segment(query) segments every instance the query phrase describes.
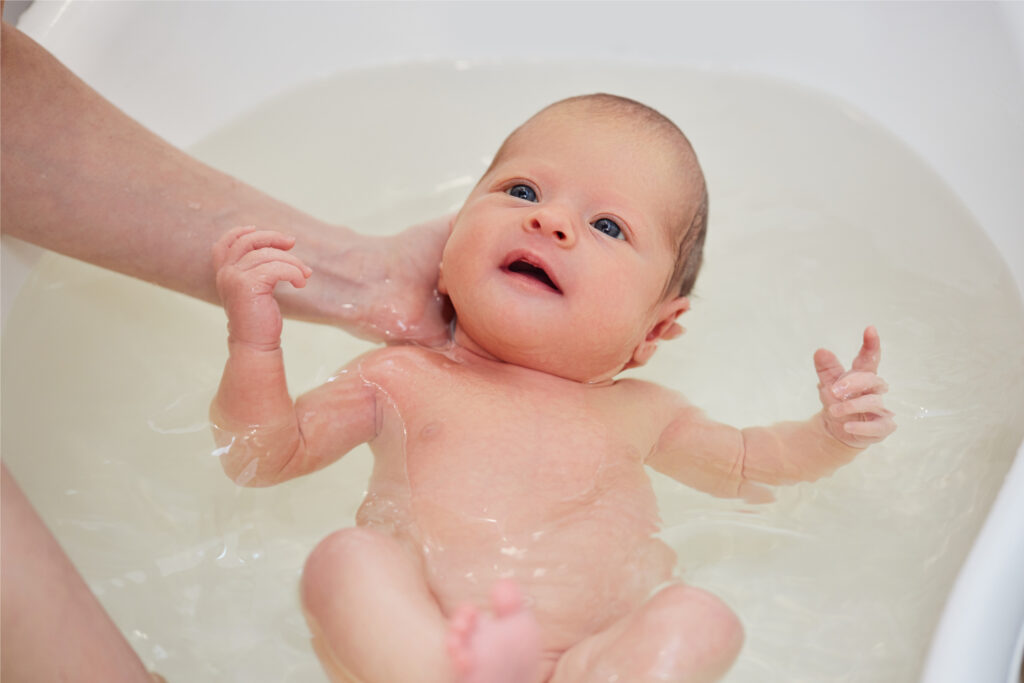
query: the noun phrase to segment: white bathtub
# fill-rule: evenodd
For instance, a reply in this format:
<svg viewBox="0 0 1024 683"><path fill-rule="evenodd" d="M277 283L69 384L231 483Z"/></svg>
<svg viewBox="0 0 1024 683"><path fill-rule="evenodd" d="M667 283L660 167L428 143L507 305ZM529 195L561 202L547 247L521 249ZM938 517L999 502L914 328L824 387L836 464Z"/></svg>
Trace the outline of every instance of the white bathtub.
<svg viewBox="0 0 1024 683"><path fill-rule="evenodd" d="M115 104L175 145L186 147L254 105L294 85L345 69L429 60L453 62L522 59L543 61L592 59L739 70L791 80L843 98L893 132L926 160L958 195L1004 256L1020 291L1024 291L1024 23L1024 4L868 4L408 3L107 3L71 1L35 3L21 18L18 25ZM933 643L922 681L996 683L1016 680L1020 667L1024 617L1024 461L1019 454L959 579ZM3 316L35 258L33 250L4 239Z"/></svg>

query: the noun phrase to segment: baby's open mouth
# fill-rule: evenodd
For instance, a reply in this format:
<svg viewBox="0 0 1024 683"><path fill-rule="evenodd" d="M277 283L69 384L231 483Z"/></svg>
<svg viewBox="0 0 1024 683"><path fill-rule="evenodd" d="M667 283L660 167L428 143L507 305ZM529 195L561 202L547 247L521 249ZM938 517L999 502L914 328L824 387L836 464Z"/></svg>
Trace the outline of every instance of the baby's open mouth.
<svg viewBox="0 0 1024 683"><path fill-rule="evenodd" d="M523 259L517 259L509 264L506 268L507 271L527 276L545 285L553 291L557 293L562 294L559 288L542 267L533 264Z"/></svg>

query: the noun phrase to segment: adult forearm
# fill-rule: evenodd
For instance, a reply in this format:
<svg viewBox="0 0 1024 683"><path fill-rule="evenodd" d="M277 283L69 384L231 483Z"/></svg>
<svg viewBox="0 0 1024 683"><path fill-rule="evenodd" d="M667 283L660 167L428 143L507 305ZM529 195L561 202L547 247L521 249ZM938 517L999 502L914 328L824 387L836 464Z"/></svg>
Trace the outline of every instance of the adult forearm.
<svg viewBox="0 0 1024 683"><path fill-rule="evenodd" d="M320 221L184 154L138 124L96 93L27 36L3 24L0 146L2 153L0 224L6 233L47 248L210 301L217 301L210 247L233 227L249 225L280 231L296 238L295 254L317 274L303 291L283 290L277 297L286 316L338 325L355 334L375 340L409 340L431 344L445 341L448 331L436 285L440 260L450 221L444 216L389 237L369 237Z"/></svg>
<svg viewBox="0 0 1024 683"><path fill-rule="evenodd" d="M217 237L232 226L250 223L270 224L303 237L303 244L314 240L305 233L324 231L325 225L198 161L169 145L106 101L28 37L4 23L2 41L2 196L2 224L4 232L41 246L211 301L217 301L209 249Z"/></svg>

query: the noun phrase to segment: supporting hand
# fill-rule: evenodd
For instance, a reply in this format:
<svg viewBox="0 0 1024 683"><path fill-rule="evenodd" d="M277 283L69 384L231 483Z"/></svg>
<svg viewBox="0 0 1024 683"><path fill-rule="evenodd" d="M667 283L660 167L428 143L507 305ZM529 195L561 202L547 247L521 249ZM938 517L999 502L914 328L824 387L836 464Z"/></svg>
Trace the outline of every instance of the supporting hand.
<svg viewBox="0 0 1024 683"><path fill-rule="evenodd" d="M849 371L845 371L835 354L825 349L819 349L813 357L819 380L819 393L823 406L822 416L828 433L846 445L856 448L864 448L885 438L896 429L893 413L884 407L881 395L888 391L888 385L877 374L881 354L879 335L874 327L868 327L864 333L862 346Z"/></svg>
<svg viewBox="0 0 1024 683"><path fill-rule="evenodd" d="M436 291L441 255L450 230L450 219L447 215L407 229L395 235L381 237L351 234L346 242L302 239L296 250L301 251L304 259L316 269L317 277L300 297L284 291L281 299L287 312L302 318L339 325L356 336L379 342L407 341L429 346L440 345L448 340L449 328L444 312L445 299Z"/></svg>

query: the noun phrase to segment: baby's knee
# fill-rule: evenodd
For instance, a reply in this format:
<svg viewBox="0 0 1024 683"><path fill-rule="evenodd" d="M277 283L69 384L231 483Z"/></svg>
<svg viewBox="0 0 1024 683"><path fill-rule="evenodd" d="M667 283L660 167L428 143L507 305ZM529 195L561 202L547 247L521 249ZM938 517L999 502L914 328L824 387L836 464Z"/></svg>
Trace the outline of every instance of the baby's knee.
<svg viewBox="0 0 1024 683"><path fill-rule="evenodd" d="M373 570L368 564L372 562L374 547L381 544L384 539L380 534L364 528L354 527L333 532L321 541L314 549L306 560L302 574L301 585L302 600L307 610L314 606L332 602L332 598L337 595L339 589L346 585L351 585L355 574Z"/></svg>
<svg viewBox="0 0 1024 683"><path fill-rule="evenodd" d="M307 565L324 562L335 563L344 559L364 554L372 548L388 541L388 537L370 529L362 527L349 527L333 532L323 539L314 549L307 560Z"/></svg>
<svg viewBox="0 0 1024 683"><path fill-rule="evenodd" d="M652 597L648 605L646 627L653 636L662 643L661 664L668 664L675 659L677 665L688 671L700 671L712 674L712 680L725 673L738 655L744 640L743 627L736 614L717 597L705 591L679 583L665 588Z"/></svg>
<svg viewBox="0 0 1024 683"><path fill-rule="evenodd" d="M664 617L676 620L682 615L688 615L684 620L689 620L696 617L699 622L718 625L724 634L742 638L742 626L734 612L718 597L704 590L682 584L673 584L661 590L651 598L651 604L657 612L664 612Z"/></svg>

